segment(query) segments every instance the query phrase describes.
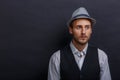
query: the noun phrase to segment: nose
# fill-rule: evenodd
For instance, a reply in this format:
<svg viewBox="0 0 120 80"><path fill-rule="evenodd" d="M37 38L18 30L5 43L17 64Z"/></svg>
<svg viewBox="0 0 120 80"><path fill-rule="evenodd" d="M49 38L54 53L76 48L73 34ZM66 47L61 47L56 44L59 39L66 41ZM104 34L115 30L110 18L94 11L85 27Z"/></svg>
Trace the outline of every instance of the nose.
<svg viewBox="0 0 120 80"><path fill-rule="evenodd" d="M86 33L86 29L84 28L82 28L82 34L85 34Z"/></svg>

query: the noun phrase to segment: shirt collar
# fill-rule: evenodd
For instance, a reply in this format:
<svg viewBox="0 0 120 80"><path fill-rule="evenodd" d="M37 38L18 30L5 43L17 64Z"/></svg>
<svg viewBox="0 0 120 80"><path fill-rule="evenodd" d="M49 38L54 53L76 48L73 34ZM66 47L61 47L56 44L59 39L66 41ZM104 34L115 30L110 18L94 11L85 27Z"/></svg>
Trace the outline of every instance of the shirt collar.
<svg viewBox="0 0 120 80"><path fill-rule="evenodd" d="M86 45L84 49L82 50L84 51L79 51L73 44L71 40L70 44L70 48L71 48L73 54L83 52L85 56L87 51L88 46L88 42Z"/></svg>

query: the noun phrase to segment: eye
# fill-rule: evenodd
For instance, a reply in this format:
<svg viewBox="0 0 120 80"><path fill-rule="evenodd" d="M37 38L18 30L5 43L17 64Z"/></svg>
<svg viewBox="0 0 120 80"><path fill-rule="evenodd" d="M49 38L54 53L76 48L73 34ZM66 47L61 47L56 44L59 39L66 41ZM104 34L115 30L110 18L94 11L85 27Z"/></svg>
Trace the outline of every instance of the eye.
<svg viewBox="0 0 120 80"><path fill-rule="evenodd" d="M85 28L88 29L90 28L90 25L86 25Z"/></svg>
<svg viewBox="0 0 120 80"><path fill-rule="evenodd" d="M79 25L75 28L80 29L83 27Z"/></svg>

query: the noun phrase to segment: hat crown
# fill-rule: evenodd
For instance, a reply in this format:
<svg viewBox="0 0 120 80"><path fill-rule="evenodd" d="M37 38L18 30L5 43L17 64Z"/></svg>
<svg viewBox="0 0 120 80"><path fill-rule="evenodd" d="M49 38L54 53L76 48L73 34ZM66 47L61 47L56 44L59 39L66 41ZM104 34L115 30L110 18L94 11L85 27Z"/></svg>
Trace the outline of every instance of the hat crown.
<svg viewBox="0 0 120 80"><path fill-rule="evenodd" d="M96 22L96 20L94 18L90 17L90 16L88 12L84 7L81 7L77 9L73 12L72 16L68 22L67 25L70 26L71 22L77 19L83 19L81 18L89 19L92 23L93 24L97 23Z"/></svg>
<svg viewBox="0 0 120 80"><path fill-rule="evenodd" d="M77 9L73 12L72 17L74 17L78 15L85 15L90 16L88 12L84 7L81 7Z"/></svg>

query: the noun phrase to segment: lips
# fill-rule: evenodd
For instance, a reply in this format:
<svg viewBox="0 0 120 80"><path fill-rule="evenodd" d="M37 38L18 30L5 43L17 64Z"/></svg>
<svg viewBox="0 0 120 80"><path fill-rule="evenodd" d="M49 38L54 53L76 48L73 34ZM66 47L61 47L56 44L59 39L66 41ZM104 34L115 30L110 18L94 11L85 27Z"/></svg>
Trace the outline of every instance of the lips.
<svg viewBox="0 0 120 80"><path fill-rule="evenodd" d="M80 36L80 38L87 38L87 36Z"/></svg>

